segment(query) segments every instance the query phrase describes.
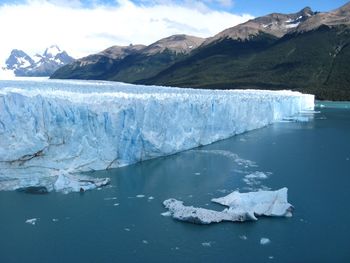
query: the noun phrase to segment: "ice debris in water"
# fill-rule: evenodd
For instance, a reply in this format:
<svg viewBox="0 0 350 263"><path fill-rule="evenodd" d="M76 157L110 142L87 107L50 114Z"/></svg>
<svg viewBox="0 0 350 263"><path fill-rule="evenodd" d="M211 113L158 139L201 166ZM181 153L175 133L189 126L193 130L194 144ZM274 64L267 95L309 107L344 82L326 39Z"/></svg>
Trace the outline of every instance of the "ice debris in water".
<svg viewBox="0 0 350 263"><path fill-rule="evenodd" d="M58 80L42 81L24 80L0 81L0 190L14 190L21 187L36 186L44 186L50 191L83 191L100 187L101 182L83 182L69 176L59 177L57 183L51 182L63 173L76 174L82 172L115 168L145 160L172 154L227 138L251 130L263 127L304 110L314 108L314 96L290 91L234 90L205 90L133 85L113 82Z"/></svg>
<svg viewBox="0 0 350 263"><path fill-rule="evenodd" d="M211 199L213 202L221 204L228 207L222 211L218 211L207 209L190 206L185 206L182 201L179 201L175 199L168 199L163 202L164 206L168 209L172 217L178 220L183 221L200 224L205 224L216 223L224 221L236 221L257 220L257 216L283 216L288 217L292 215L292 205L287 202L287 188L283 188L275 191L263 191L244 193L240 193L236 191L224 197Z"/></svg>
<svg viewBox="0 0 350 263"><path fill-rule="evenodd" d="M232 160L235 163L240 166L243 166L247 168L252 167L257 167L257 164L254 162L250 160L244 159L237 155L237 154L227 150L191 150L194 152L200 153L217 155L225 157Z"/></svg>
<svg viewBox="0 0 350 263"><path fill-rule="evenodd" d="M27 219L25 222L25 223L33 225L36 225L36 223L38 219L39 218L30 218L32 219Z"/></svg>
<svg viewBox="0 0 350 263"><path fill-rule="evenodd" d="M260 244L262 245L266 245L272 242L270 240L269 238L264 238L264 237L260 239Z"/></svg>
<svg viewBox="0 0 350 263"><path fill-rule="evenodd" d="M203 242L202 245L204 247L211 247L212 246L212 242Z"/></svg>

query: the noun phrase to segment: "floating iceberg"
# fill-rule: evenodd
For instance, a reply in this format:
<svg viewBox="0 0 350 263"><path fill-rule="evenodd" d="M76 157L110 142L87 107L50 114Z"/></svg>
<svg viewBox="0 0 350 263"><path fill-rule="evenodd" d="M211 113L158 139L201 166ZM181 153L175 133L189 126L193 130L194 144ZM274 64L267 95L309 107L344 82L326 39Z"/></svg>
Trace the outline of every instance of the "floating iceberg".
<svg viewBox="0 0 350 263"><path fill-rule="evenodd" d="M164 206L168 209L172 217L178 220L183 221L200 224L205 224L216 223L224 221L236 221L257 220L257 216L281 216L290 217L292 214L292 205L287 202L287 188L283 188L276 191L263 191L244 193L240 193L236 191L222 198L212 199L212 201L229 207L222 211L218 211L190 206L183 205L183 202L175 199L168 199L163 202Z"/></svg>
<svg viewBox="0 0 350 263"><path fill-rule="evenodd" d="M161 156L172 154L217 141L247 131L262 127L304 110L314 109L314 96L288 91L230 90L229 91L184 89L149 86L142 86L111 82L95 81L77 81L47 80L43 79L34 81L27 80L0 81L0 190L11 190L27 186L37 186L49 182L51 191L62 188L52 186L52 179L63 180L58 176L96 170L101 170L118 167ZM79 181L79 175L62 178ZM67 187L73 190L81 187ZM70 184L65 180L64 185Z"/></svg>
<svg viewBox="0 0 350 263"><path fill-rule="evenodd" d="M288 203L287 198L287 188L281 188L280 190L274 191L261 191L244 193L240 193L236 191L224 197L211 199L211 201L222 205L227 206L234 211L238 209L243 211L248 214L251 219L257 220L256 216L284 216L288 217L292 215L291 213L292 209L292 205Z"/></svg>

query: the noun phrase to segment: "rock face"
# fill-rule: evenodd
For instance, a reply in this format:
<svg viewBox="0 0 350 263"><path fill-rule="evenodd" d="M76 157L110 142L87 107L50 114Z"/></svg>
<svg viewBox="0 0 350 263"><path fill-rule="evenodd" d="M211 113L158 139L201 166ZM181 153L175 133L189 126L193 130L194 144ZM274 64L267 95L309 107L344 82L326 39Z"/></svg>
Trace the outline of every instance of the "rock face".
<svg viewBox="0 0 350 263"><path fill-rule="evenodd" d="M13 71L16 76L28 76L32 77L41 76L49 76L60 67L73 62L75 60L64 51L61 51L58 46L54 45L46 49L42 55L37 54L32 58L24 52L20 50L14 49L11 53L9 57L6 61L6 65L5 69Z"/></svg>
<svg viewBox="0 0 350 263"><path fill-rule="evenodd" d="M149 55L153 55L155 54L164 52L166 50L179 54L187 54L198 47L203 43L205 39L197 37L184 35L174 35L160 40L148 46L142 50L142 53Z"/></svg>
<svg viewBox="0 0 350 263"><path fill-rule="evenodd" d="M295 30L298 32L305 32L317 29L318 28L323 25L329 26L350 25L350 2L337 9L330 12L318 13L308 19L303 23Z"/></svg>
<svg viewBox="0 0 350 263"><path fill-rule="evenodd" d="M110 82L76 81L31 81L0 81L0 178L2 190L12 190L19 187L38 186L47 186L47 190L68 189L78 189L80 184L86 188L95 187L99 182L72 176L80 172L113 168L190 149L201 145L205 145L243 132L262 127L286 117L314 107L314 96L288 91L226 91L200 90L142 86Z"/></svg>
<svg viewBox="0 0 350 263"><path fill-rule="evenodd" d="M274 37L279 38L292 31L302 23L307 20L311 17L314 16L314 12L308 6L297 13L289 14L272 13L266 16L256 18L247 22L225 30L211 38L208 38L204 43L205 46L211 43L225 39L241 40L242 41L248 40L262 33L274 36Z"/></svg>
<svg viewBox="0 0 350 263"><path fill-rule="evenodd" d="M182 201L179 201L175 199L168 199L163 202L166 209L168 209L172 217L178 220L199 224L203 224L218 223L224 221L240 222L250 220L258 220L257 217L262 216L267 216L288 217L292 216L292 205L287 202L287 188L283 188L275 191L263 191L243 193L234 192L224 197L212 199L213 202L221 204L228 207L222 211L216 211L208 209L198 208L191 206L185 206Z"/></svg>

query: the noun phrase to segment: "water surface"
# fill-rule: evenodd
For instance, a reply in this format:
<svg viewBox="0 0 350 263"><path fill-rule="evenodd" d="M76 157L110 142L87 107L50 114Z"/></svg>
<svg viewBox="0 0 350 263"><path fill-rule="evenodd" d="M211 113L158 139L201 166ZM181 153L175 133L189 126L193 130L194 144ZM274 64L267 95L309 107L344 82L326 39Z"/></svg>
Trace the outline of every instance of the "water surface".
<svg viewBox="0 0 350 263"><path fill-rule="evenodd" d="M51 193L47 195L32 195L15 192L0 192L0 262L285 262L350 262L350 256L350 214L348 202L350 196L350 110L343 107L321 108L310 122L279 123L190 151L113 170L90 173L94 176L112 178L111 187L82 194L69 194ZM290 218L260 218L258 222L236 223L223 223L206 226L179 222L161 215L165 210L162 205L163 200L171 197L183 200L187 204L220 210L224 207L210 203L210 198L223 196L236 189L243 191L261 188L278 189L285 186L289 188L289 200L295 207L294 216ZM245 175L258 171L268 175L267 179L248 182L243 180ZM260 245L260 238L270 238L271 244ZM38 218L35 225L24 223L27 219Z"/></svg>

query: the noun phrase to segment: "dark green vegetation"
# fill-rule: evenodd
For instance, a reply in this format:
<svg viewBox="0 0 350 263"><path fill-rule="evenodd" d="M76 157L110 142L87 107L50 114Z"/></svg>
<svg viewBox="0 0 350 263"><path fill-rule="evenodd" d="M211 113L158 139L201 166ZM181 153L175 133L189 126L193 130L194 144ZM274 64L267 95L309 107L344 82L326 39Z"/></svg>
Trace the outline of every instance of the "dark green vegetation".
<svg viewBox="0 0 350 263"><path fill-rule="evenodd" d="M84 79L107 80L127 82L134 83L138 81L149 77L154 76L184 56L183 54L179 54L166 50L164 51L150 56L145 54L139 53L131 54L121 59L113 59L101 56L97 63L93 63L86 65L83 67L77 67L73 64L68 65L61 68L54 73L50 78L60 78L64 79L68 78L75 79Z"/></svg>
<svg viewBox="0 0 350 263"><path fill-rule="evenodd" d="M140 81L138 83L200 88L232 89L233 88L290 89L316 94L317 99L342 100L350 100L350 28L345 26L323 26L310 32L289 34L279 39L273 39L270 35L263 34L245 41L226 39L198 49L188 57L164 70L154 77Z"/></svg>

